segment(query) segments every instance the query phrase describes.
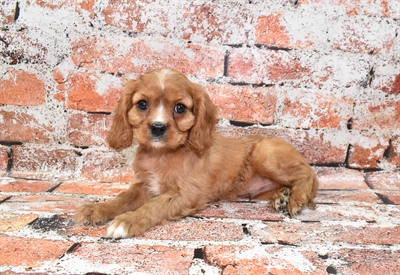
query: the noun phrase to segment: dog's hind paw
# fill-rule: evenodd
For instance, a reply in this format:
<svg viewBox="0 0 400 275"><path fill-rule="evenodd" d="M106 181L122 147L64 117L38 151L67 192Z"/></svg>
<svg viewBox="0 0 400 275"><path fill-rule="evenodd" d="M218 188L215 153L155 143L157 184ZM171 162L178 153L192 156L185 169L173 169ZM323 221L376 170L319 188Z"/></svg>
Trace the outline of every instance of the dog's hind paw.
<svg viewBox="0 0 400 275"><path fill-rule="evenodd" d="M288 212L288 208L290 196L290 189L288 188L281 188L273 195L272 200L272 204L275 209L279 212L283 212L285 214L289 213Z"/></svg>

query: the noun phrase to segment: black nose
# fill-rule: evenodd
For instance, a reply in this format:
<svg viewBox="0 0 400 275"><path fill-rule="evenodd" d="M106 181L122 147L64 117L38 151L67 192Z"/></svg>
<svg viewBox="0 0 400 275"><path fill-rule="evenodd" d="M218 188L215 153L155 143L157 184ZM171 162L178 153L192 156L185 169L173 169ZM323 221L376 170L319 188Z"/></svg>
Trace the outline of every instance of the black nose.
<svg viewBox="0 0 400 275"><path fill-rule="evenodd" d="M155 122L157 123L153 123L150 128L152 135L156 137L160 137L160 136L164 135L167 129L166 125L165 125L161 123Z"/></svg>

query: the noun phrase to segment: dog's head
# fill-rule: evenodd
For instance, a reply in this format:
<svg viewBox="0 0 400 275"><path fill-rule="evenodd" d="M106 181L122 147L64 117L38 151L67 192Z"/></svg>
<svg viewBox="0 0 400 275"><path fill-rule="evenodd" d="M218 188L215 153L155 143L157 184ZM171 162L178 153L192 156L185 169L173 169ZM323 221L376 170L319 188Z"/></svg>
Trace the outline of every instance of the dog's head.
<svg viewBox="0 0 400 275"><path fill-rule="evenodd" d="M187 146L191 148L198 154L202 154L213 144L212 135L217 119L217 109L201 86L190 81L181 73L172 69L156 69L140 76L135 80L129 81L126 85L121 97L115 110L111 129L108 135L108 144L119 151L132 145L133 140L150 149L174 150L182 146Z"/></svg>

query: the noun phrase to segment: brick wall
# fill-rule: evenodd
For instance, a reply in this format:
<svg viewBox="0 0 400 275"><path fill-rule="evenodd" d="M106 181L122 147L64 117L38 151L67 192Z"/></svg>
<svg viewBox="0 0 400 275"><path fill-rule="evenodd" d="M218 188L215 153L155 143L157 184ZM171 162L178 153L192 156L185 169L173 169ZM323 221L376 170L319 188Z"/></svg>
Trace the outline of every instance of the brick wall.
<svg viewBox="0 0 400 275"><path fill-rule="evenodd" d="M125 181L133 177L127 166L131 161L132 149L117 153L108 149L105 140L110 123L110 117L125 81L155 67L173 67L188 75L190 79L205 86L220 110L219 131L228 135L237 136L254 133L279 137L293 143L312 164L342 166L359 169L376 169L391 170L400 168L400 4L398 0L332 1L307 0L251 1L226 1L70 0L2 0L0 7L0 175L27 178L68 180L78 178L106 181Z"/></svg>

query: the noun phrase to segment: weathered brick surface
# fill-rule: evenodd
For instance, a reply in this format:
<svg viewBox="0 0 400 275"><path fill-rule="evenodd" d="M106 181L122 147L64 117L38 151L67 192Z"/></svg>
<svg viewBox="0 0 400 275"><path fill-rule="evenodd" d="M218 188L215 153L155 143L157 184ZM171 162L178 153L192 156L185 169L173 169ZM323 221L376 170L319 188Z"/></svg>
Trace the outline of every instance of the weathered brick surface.
<svg viewBox="0 0 400 275"><path fill-rule="evenodd" d="M368 186L365 181L364 176L361 172L354 170L338 167L340 168L319 167L315 167L315 171L318 177L319 183L319 189L343 190L347 190L368 189Z"/></svg>
<svg viewBox="0 0 400 275"><path fill-rule="evenodd" d="M250 86L224 86L210 85L205 87L206 90L215 104L219 107L219 117L235 121L247 122L251 123L272 124L274 121L274 114L276 106L277 98L276 90L272 87L264 87L254 88Z"/></svg>
<svg viewBox="0 0 400 275"><path fill-rule="evenodd" d="M108 195L113 196L117 195L121 192L129 188L130 182L120 183L116 182L110 183L102 182L104 183L85 181L67 181L60 184L54 191L55 192L70 194L79 194Z"/></svg>
<svg viewBox="0 0 400 275"><path fill-rule="evenodd" d="M232 78L235 82L260 83L273 84L281 81L296 80L302 79L303 74L309 73L309 69L303 66L297 55L291 52L283 51L272 51L264 49L252 48L234 48L230 50L228 72L228 76Z"/></svg>
<svg viewBox="0 0 400 275"><path fill-rule="evenodd" d="M373 189L390 190L399 190L400 188L400 177L399 173L393 172L377 172L375 173L367 173L367 179L368 183Z"/></svg>
<svg viewBox="0 0 400 275"><path fill-rule="evenodd" d="M278 117L283 126L294 128L313 128L317 129L326 128L339 128L346 125L352 114L353 100L344 98L338 98L334 96L324 94L313 91L310 92L291 90L285 93L285 97L283 101L284 107L283 105L282 115Z"/></svg>
<svg viewBox="0 0 400 275"><path fill-rule="evenodd" d="M398 95L400 92L400 63L398 62L390 61L390 62L379 64L376 69L375 73L375 77L372 83L374 88L379 89L388 94L394 94Z"/></svg>
<svg viewBox="0 0 400 275"><path fill-rule="evenodd" d="M158 67L173 67L188 75L192 80L205 86L218 106L220 119L267 125L286 133L277 135L294 142L312 164L340 164L357 169L385 169L399 167L398 144L399 75L397 21L399 15L397 2L392 0L366 4L335 1L329 4L322 1L232 2L223 4L211 1L200 3L190 0L165 5L147 0L129 1L106 1L101 4L91 0L74 1L61 0L57 1L31 1L17 6L11 3L3 4L1 10L3 28L0 57L4 65L0 78L0 128L0 142L15 143L49 144L49 149L57 145L72 151L74 146L96 150L106 145L105 136L110 125L108 114L112 112L125 82L150 69ZM271 135L269 130L252 128L244 131ZM237 129L230 125L224 133L236 136ZM81 174L82 163L78 163L77 177ZM41 24L31 18L47 18Z"/></svg>
<svg viewBox="0 0 400 275"><path fill-rule="evenodd" d="M175 222L169 224L156 227L143 234L140 238L148 239L167 240L190 241L238 241L243 239L244 235L242 227L240 224L234 223L196 219L191 219L183 221ZM192 228L196 228L196 233L193 234Z"/></svg>
<svg viewBox="0 0 400 275"><path fill-rule="evenodd" d="M2 118L0 121L0 127L3 129L0 133L0 139L4 141L11 142L23 142L46 143L51 141L53 128L48 125L48 121L41 119L40 113L31 112L33 113L28 113L17 111L6 111L0 110L0 117Z"/></svg>
<svg viewBox="0 0 400 275"><path fill-rule="evenodd" d="M134 176L132 166L127 158L121 154L111 151L104 152L104 151L90 151L83 154L84 161L81 174L82 178L89 180L94 180L106 182L129 182L133 180Z"/></svg>
<svg viewBox="0 0 400 275"><path fill-rule="evenodd" d="M344 264L337 269L338 272L342 272L344 274L377 274L381 273L390 274L395 274L400 267L399 256L399 251L384 250L364 249L344 249L337 252L329 253L328 252L328 256L337 259L342 260L348 264Z"/></svg>
<svg viewBox="0 0 400 275"><path fill-rule="evenodd" d="M0 104L20 105L25 106L35 106L43 104L45 100L45 94L46 92L44 82L43 80L38 78L35 74L30 73L20 70L15 70L11 69L5 74L4 74L0 80Z"/></svg>
<svg viewBox="0 0 400 275"><path fill-rule="evenodd" d="M119 78L106 74L100 74L80 72L73 72L68 75L65 80L64 78L60 79L56 77L56 81L60 83L59 89L66 92L68 97L67 106L68 108L90 112L111 112L115 107L122 88L122 84Z"/></svg>
<svg viewBox="0 0 400 275"><path fill-rule="evenodd" d="M189 248L169 247L161 245L131 245L116 243L105 242L95 243L82 242L65 260L61 261L60 265L68 268L70 272L101 273L123 274L130 273L155 274L159 273L174 274L187 274L194 254L194 250ZM76 266L76 262L85 262L86 264L80 267ZM93 254L93 251L98 251L99 253Z"/></svg>
<svg viewBox="0 0 400 275"><path fill-rule="evenodd" d="M13 146L13 164L11 168L10 175L13 177L18 177L34 179L68 179L73 178L76 168L76 162L77 156L75 150L58 149L38 148L26 146L21 146Z"/></svg>
<svg viewBox="0 0 400 275"><path fill-rule="evenodd" d="M41 192L45 192L53 187L58 183L46 181L42 181L20 180L14 180L12 181L7 181L4 183L0 182L0 191L5 192L35 192L33 193Z"/></svg>
<svg viewBox="0 0 400 275"><path fill-rule="evenodd" d="M301 251L289 248L261 246L260 247L240 246L206 246L204 250L205 258L206 262L212 265L219 266L222 270L222 274L325 274L323 265L319 266L314 266L312 261L307 258L311 255L313 261L321 263L316 254L308 251Z"/></svg>
<svg viewBox="0 0 400 275"><path fill-rule="evenodd" d="M371 20L367 23L362 16L346 16L328 6L320 5L300 5L296 11L288 10L284 12L280 11L265 15L263 14L257 18L255 28L255 37L257 43L284 48L310 48L314 50L321 48L339 49L343 51L370 53L389 52L396 39L394 26L382 20ZM316 19L320 24L315 24ZM380 33L375 33L378 28Z"/></svg>
<svg viewBox="0 0 400 275"><path fill-rule="evenodd" d="M19 230L39 217L37 214L19 214L11 212L1 212L0 215L1 224L0 225L0 231L3 232L8 232L15 231Z"/></svg>
<svg viewBox="0 0 400 275"><path fill-rule="evenodd" d="M316 203L330 204L337 203L349 203L353 202L362 203L382 203L382 201L377 194L368 190L363 190L357 189L355 190L319 190L318 195L315 199Z"/></svg>
<svg viewBox="0 0 400 275"><path fill-rule="evenodd" d="M9 244L5 252L2 246L0 253L0 273L11 274L82 274L89 273L122 274L135 272L169 274L262 274L391 274L398 269L400 212L399 178L400 156L400 97L399 32L400 7L397 0L373 1L322 1L318 0L280 1L170 1L166 6L159 1L40 0L36 1L2 1L0 7L0 176L6 176L0 182L0 244ZM134 177L131 167L134 147L117 153L106 148L105 138L110 126L111 114L120 96L124 83L146 71L157 67L171 67L186 73L191 80L204 86L219 109L218 132L235 137L252 134L281 138L293 144L315 168L320 180L316 210L305 209L299 216L291 219L273 210L269 202L216 202L190 218L153 229L137 239L110 241L103 239L108 225L97 227L74 224L73 213L82 203L108 200L127 187ZM11 253L22 257L7 258Z"/></svg>
<svg viewBox="0 0 400 275"><path fill-rule="evenodd" d="M331 245L352 244L356 245L365 244L363 245L372 244L384 245L391 244L399 244L399 226L391 226L387 227L383 226L356 226L332 225L316 222L318 223L294 223L290 224L286 223L266 223L262 226L250 229L251 234L260 236L262 241L269 244L284 244L296 246L300 246L304 244L327 245Z"/></svg>
<svg viewBox="0 0 400 275"><path fill-rule="evenodd" d="M400 122L398 118L400 115L400 101L387 101L379 102L373 101L375 102L361 102L355 105L355 115L353 118L353 129L365 130L372 129L390 130L390 128L400 128Z"/></svg>
<svg viewBox="0 0 400 275"><path fill-rule="evenodd" d="M200 217L225 218L233 219L256 220L262 220L279 221L283 219L284 215L281 213L276 212L270 204L262 204L250 202L247 203L243 202L242 203L236 202L224 202L220 203L216 203L211 205L205 209L199 212L194 215L196 217Z"/></svg>
<svg viewBox="0 0 400 275"><path fill-rule="evenodd" d="M75 64L89 69L104 70L108 72L119 73L134 73L139 74L152 68L163 67L172 67L181 71L186 74L207 77L223 76L223 63L225 51L221 49L194 44L182 43L175 43L161 40L128 38L115 36L111 39L105 38L82 39L72 43L72 59Z"/></svg>
<svg viewBox="0 0 400 275"><path fill-rule="evenodd" d="M71 213L75 212L80 205L86 202L86 200L79 198L70 196L66 197L46 195L27 195L25 196L12 196L6 201L0 204L0 210L15 211L35 212L62 213Z"/></svg>
<svg viewBox="0 0 400 275"><path fill-rule="evenodd" d="M74 114L69 118L68 123L68 134L69 140L73 145L81 147L86 147L96 145L107 145L106 140L107 133L109 128L111 124L111 119L109 115L97 114Z"/></svg>
<svg viewBox="0 0 400 275"><path fill-rule="evenodd" d="M73 244L73 242L69 241L46 240L38 239L24 238L0 235L0 266L19 266L28 269L48 265L49 262L54 262L66 252ZM24 242L23 246L19 245Z"/></svg>
<svg viewBox="0 0 400 275"><path fill-rule="evenodd" d="M6 172L8 167L9 157L8 158L9 149L6 147L0 145L0 176L3 176Z"/></svg>

